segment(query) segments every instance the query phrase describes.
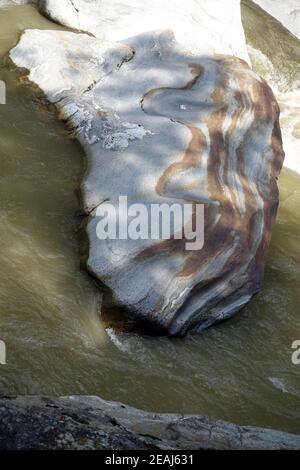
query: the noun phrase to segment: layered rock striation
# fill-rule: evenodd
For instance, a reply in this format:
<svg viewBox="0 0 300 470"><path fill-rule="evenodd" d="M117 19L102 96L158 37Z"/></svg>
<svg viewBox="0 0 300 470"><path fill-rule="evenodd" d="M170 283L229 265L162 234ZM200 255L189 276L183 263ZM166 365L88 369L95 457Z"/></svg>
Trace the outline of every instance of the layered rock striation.
<svg viewBox="0 0 300 470"><path fill-rule="evenodd" d="M40 86L86 150L88 165L82 187L89 251L86 264L89 272L108 288L114 305L122 307L134 321L156 331L173 335L195 333L234 314L244 306L261 287L266 253L270 240L278 204L277 178L283 163L283 157L278 106L271 90L265 81L256 75L242 59L222 54L205 54L193 51L177 42L171 30L147 32L120 42L107 42L89 35L66 32L29 30L24 33L18 46L12 50L10 55L15 64L29 70L29 79ZM187 249L188 241L174 230L166 240L151 237L136 239L123 237L102 239L98 236L99 208L108 203L114 208L119 220L123 217L119 203L119 196L126 196L128 205L141 204L151 213L152 204L178 205L183 210L186 204L204 207L204 242L196 249ZM188 222L195 222L195 212Z"/></svg>

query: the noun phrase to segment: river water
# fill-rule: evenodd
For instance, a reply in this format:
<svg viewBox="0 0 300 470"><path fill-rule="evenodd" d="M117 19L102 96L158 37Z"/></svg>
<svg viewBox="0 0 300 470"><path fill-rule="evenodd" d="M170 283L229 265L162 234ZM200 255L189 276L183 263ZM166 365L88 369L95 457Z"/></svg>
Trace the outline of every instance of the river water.
<svg viewBox="0 0 300 470"><path fill-rule="evenodd" d="M7 83L7 104L0 107L0 337L7 344L7 365L0 367L0 394L90 394L159 412L198 413L239 423L272 427L300 433L300 367L291 363L291 343L300 337L299 293L300 263L300 176L285 168L280 178L281 203L266 271L264 289L238 316L195 337L180 339L140 337L132 334L116 334L111 330L106 331L99 318L101 296L93 281L79 269L79 246L76 230L80 220L78 216L79 207L76 192L84 167L84 155L79 145L68 138L64 125L57 121L54 110L48 107L38 91L24 80L22 73L16 71L6 57L7 51L17 43L20 33L26 28L63 29L41 17L33 7L26 5L0 10L0 79ZM250 34L255 26L255 12L245 4L244 15ZM278 35L288 34L279 28ZM252 41L251 48L261 47Z"/></svg>

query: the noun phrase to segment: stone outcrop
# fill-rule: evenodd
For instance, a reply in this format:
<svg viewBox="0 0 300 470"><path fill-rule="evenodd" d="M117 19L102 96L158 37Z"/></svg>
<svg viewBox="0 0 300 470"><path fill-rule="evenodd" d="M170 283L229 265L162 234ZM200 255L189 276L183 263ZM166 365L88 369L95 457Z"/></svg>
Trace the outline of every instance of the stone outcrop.
<svg viewBox="0 0 300 470"><path fill-rule="evenodd" d="M194 415L159 414L149 413L117 403L105 401L97 397L67 397L63 398L41 397L0 398L0 450L137 450L181 450L222 449L249 450L260 449L269 450L300 449L300 436L282 432L249 426L241 426Z"/></svg>
<svg viewBox="0 0 300 470"><path fill-rule="evenodd" d="M282 0L252 0L268 13L278 20L281 24L299 39L300 39L300 4L299 0L286 0L283 4Z"/></svg>
<svg viewBox="0 0 300 470"><path fill-rule="evenodd" d="M39 0L38 4L41 12L56 22L72 28L91 33L103 41L119 41L149 31L164 29L172 29L178 42L186 45L190 51L207 54L216 52L225 54L234 55L249 62L240 12L240 0L226 0L226 9L221 0L172 0L171 6L169 0L110 0Z"/></svg>
<svg viewBox="0 0 300 470"><path fill-rule="evenodd" d="M87 35L67 32L28 30L24 34L18 46L10 52L11 58L18 66L30 70L29 78L45 92L50 102L54 103L85 149L88 160L88 167L82 186L89 242L88 271L111 290L114 304L125 307L135 321L169 334L182 334L199 331L236 313L261 287L266 250L269 244L278 204L278 192L276 183L283 161L278 105L268 85L253 72L244 61L230 56L193 54L176 42L170 30L145 33L119 43L110 43ZM185 240L178 240L174 232L170 240L100 240L97 236L98 208L107 201L118 211L119 195L128 196L128 204L142 203L150 210L150 204L205 204L205 241L202 250L188 251Z"/></svg>

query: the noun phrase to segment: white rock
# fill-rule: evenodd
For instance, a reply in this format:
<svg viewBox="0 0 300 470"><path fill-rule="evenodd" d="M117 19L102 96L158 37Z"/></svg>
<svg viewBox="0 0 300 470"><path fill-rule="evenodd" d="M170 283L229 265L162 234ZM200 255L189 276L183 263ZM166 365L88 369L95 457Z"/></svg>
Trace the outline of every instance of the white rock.
<svg viewBox="0 0 300 470"><path fill-rule="evenodd" d="M163 29L172 29L178 42L187 46L189 50L193 50L197 53L211 53L215 52L234 55L249 62L241 19L240 10L240 0L226 0L226 6L223 0L101 0L39 0L40 9L55 21L64 25L92 33L101 40L112 41L119 41L149 31Z"/></svg>
<svg viewBox="0 0 300 470"><path fill-rule="evenodd" d="M252 0L257 4L280 22L293 34L300 40L300 1L298 0Z"/></svg>

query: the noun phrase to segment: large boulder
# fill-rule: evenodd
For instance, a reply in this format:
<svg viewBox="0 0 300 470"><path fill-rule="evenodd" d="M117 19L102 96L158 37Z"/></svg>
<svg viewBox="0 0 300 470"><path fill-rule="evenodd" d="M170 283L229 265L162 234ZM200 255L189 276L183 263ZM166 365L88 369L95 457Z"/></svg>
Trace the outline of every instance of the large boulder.
<svg viewBox="0 0 300 470"><path fill-rule="evenodd" d="M272 92L264 80L258 77L245 62L232 56L218 55L213 56L190 53L176 42L171 30L146 33L119 43L106 43L88 35L68 32L30 30L25 32L18 46L9 54L16 64L29 70L29 78L39 86L56 106L85 149L89 161L82 188L89 243L87 270L109 289L114 305L120 305L130 318L146 327L170 334L197 332L232 315L248 302L261 287L265 258L278 205L277 179L283 162L281 135L278 121L279 109ZM151 204L205 204L204 246L189 250L186 240L176 239L175 228L170 240L152 239L98 239L99 208L108 201L119 212L119 195L128 197L128 204L142 203L150 210Z"/></svg>

